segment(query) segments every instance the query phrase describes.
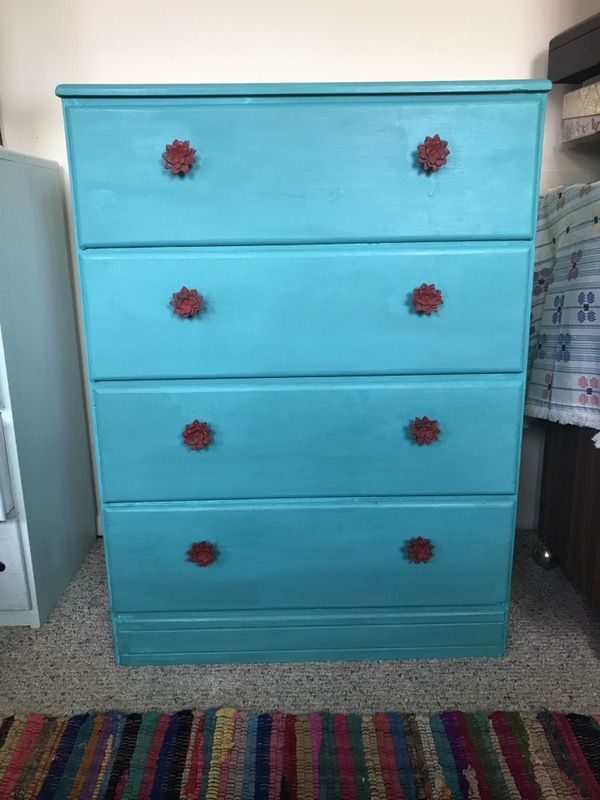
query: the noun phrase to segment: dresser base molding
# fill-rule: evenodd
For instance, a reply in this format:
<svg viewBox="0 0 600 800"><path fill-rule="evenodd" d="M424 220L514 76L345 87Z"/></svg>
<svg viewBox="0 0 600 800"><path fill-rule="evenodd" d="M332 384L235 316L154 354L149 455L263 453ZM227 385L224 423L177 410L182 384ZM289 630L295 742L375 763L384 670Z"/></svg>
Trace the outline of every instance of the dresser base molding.
<svg viewBox="0 0 600 800"><path fill-rule="evenodd" d="M385 609L326 611L291 613L279 611L257 613L203 614L116 614L114 618L114 634L117 663L133 666L165 664L292 662L341 660L488 657L502 656L505 648L507 607L490 609L474 608L444 612L413 608L409 612Z"/></svg>

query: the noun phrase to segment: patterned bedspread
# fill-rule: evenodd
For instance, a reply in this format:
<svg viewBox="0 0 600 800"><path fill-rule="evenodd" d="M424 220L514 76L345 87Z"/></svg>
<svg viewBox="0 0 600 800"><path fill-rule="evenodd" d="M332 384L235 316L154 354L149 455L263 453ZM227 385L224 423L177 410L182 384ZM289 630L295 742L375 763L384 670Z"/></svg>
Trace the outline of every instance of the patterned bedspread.
<svg viewBox="0 0 600 800"><path fill-rule="evenodd" d="M525 412L530 416L562 423L600 429L600 182L584 185L578 184L553 190L542 198L539 211L530 334L529 365Z"/></svg>

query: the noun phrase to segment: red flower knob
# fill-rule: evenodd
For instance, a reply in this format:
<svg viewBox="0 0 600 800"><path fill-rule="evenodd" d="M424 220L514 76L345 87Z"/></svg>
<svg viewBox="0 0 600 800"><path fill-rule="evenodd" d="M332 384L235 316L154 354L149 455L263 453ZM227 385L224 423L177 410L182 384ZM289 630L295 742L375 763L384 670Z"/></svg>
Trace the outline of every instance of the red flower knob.
<svg viewBox="0 0 600 800"><path fill-rule="evenodd" d="M187 560L194 563L200 567L204 567L208 566L216 560L217 556L217 552L215 546L209 542L204 541L192 543L187 553Z"/></svg>
<svg viewBox="0 0 600 800"><path fill-rule="evenodd" d="M436 288L434 284L428 284L422 283L419 287L415 288L412 293L412 302L416 311L428 315L437 311L438 307L443 304L442 293Z"/></svg>
<svg viewBox="0 0 600 800"><path fill-rule="evenodd" d="M422 165L425 171L429 170L436 172L447 163L447 158L450 153L447 146L448 142L440 138L439 134L435 134L433 137L427 136L422 144L418 145L418 153L419 161Z"/></svg>
<svg viewBox="0 0 600 800"><path fill-rule="evenodd" d="M428 445L437 440L441 431L437 421L425 416L421 418L417 417L410 423L410 436L420 445Z"/></svg>
<svg viewBox="0 0 600 800"><path fill-rule="evenodd" d="M434 546L429 539L420 536L410 539L406 546L406 555L409 561L413 563L426 563L432 558Z"/></svg>
<svg viewBox="0 0 600 800"><path fill-rule="evenodd" d="M196 289L189 289L185 286L179 291L174 293L170 302L174 314L183 318L191 318L195 316L202 310L203 298Z"/></svg>
<svg viewBox="0 0 600 800"><path fill-rule="evenodd" d="M193 450L201 450L207 447L211 442L211 430L209 426L206 422L201 422L196 419L191 423L186 425L182 433L183 440L188 447Z"/></svg>
<svg viewBox="0 0 600 800"><path fill-rule="evenodd" d="M172 143L165 146L165 151L162 155L164 162L164 167L172 172L173 175L180 174L186 174L196 161L195 156L196 150L190 147L190 140L182 141L175 139Z"/></svg>

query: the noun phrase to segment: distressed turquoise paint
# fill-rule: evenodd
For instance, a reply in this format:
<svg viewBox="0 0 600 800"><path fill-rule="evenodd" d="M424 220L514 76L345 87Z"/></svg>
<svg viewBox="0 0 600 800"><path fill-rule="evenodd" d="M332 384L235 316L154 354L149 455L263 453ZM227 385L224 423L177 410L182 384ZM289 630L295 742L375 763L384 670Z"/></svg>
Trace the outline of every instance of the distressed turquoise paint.
<svg viewBox="0 0 600 800"><path fill-rule="evenodd" d="M428 607L404 609L376 608L290 610L254 612L152 613L114 614L120 645L120 661L125 664L247 662L390 658L439 658L502 655L506 607L495 608L480 607L476 609L449 607L443 610Z"/></svg>
<svg viewBox="0 0 600 800"><path fill-rule="evenodd" d="M195 97L224 97L231 96L246 97L279 95L283 96L362 95L412 95L467 94L546 93L551 89L552 83L546 80L504 80L500 81L459 81L405 82L310 83L226 84L102 84L80 85L67 84L56 86L57 95L65 98L148 97L152 98Z"/></svg>
<svg viewBox="0 0 600 800"><path fill-rule="evenodd" d="M78 238L80 247L217 244L380 242L410 240L530 238L532 228L536 165L535 158L542 96L537 94L462 95L271 97L185 99L126 99L65 101L78 219ZM184 178L164 170L161 157L165 145L176 138L190 140L199 161ZM434 174L424 172L416 158L417 145L436 132L448 140L451 153L447 166Z"/></svg>
<svg viewBox="0 0 600 800"><path fill-rule="evenodd" d="M228 625L215 630L207 629L205 620L190 621L185 629L174 629L172 618L166 615L154 620L152 631L117 623L120 648L119 664L134 665L209 663L296 662L310 661L433 658L495 657L503 655L503 635L506 624L505 612L493 615L471 614L468 619L446 614L420 614L407 623L403 615L396 613L393 619L382 623L381 611L359 624L347 620L339 626L322 613L313 615L306 626L279 624L273 618L264 620L262 627L246 617L230 620Z"/></svg>
<svg viewBox="0 0 600 800"><path fill-rule="evenodd" d="M317 503L280 502L228 503L170 507L155 506L111 507L106 514L107 544L113 588L113 605L116 612L170 612L203 610L407 607L425 604L432 607L500 605L508 602L506 575L509 568L513 498L488 502L456 500L324 501ZM428 564L412 564L402 550L413 536L427 536L434 543L434 555ZM215 563L201 568L185 559L191 543L205 540L212 542L219 552Z"/></svg>
<svg viewBox="0 0 600 800"><path fill-rule="evenodd" d="M225 498L343 496L422 494L514 493L517 469L515 454L518 443L522 376L442 377L337 378L175 382L127 382L95 384L94 392L104 498L106 502ZM408 425L418 415L437 419L442 431L438 441L430 445L418 445L408 435ZM205 450L194 451L185 445L180 432L195 419L209 423L214 439Z"/></svg>
<svg viewBox="0 0 600 800"><path fill-rule="evenodd" d="M376 658L500 656L505 644L521 422L532 253L545 94L551 85L544 81L501 82L172 86L59 86L64 102L80 264L117 660L129 664ZM186 178L175 178L162 168L161 152L173 138L190 138L200 158ZM415 162L416 145L433 132L449 139L449 163L435 175L424 175ZM198 289L206 299L205 312L191 321L174 318L168 299L184 285ZM431 318L412 313L408 293L422 282L437 284L445 303ZM406 437L410 418L425 414L439 419L443 435L432 447L418 447ZM196 417L214 426L214 443L204 451L190 452L180 439L183 426ZM414 534L434 540L434 557L428 565L407 564L401 549ZM185 561L189 545L204 538L217 544L220 559L205 570Z"/></svg>
<svg viewBox="0 0 600 800"><path fill-rule="evenodd" d="M523 361L522 324L528 300L530 248L529 244L491 245L423 245L283 247L85 251L80 260L92 376L96 379L278 376L521 371ZM172 294L183 286L196 288L204 297L205 310L193 319L177 318L168 304ZM429 316L416 313L410 299L412 289L424 283L434 283L443 293L444 306Z"/></svg>

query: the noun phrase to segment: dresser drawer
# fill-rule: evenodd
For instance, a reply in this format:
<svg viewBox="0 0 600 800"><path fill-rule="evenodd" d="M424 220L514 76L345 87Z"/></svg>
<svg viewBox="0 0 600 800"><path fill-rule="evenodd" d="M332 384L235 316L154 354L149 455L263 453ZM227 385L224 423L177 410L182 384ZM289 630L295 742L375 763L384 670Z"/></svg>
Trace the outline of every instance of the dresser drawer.
<svg viewBox="0 0 600 800"><path fill-rule="evenodd" d="M330 375L456 372L521 371L523 362L524 326L530 286L530 245L497 245L439 245L337 246L114 251L110 250L83 254L81 263L91 373L94 379ZM416 311L411 292L424 283L439 288L443 304L430 314ZM179 309L193 317L179 317L169 303L181 297L182 287L198 291L203 304Z"/></svg>
<svg viewBox="0 0 600 800"><path fill-rule="evenodd" d="M105 532L113 608L117 612L357 607L494 605L507 602L513 532L513 500L461 501L348 501L196 504L110 508L105 511ZM431 542L431 560L416 563L410 560L416 537ZM204 567L190 560L201 544L215 559Z"/></svg>
<svg viewBox="0 0 600 800"><path fill-rule="evenodd" d="M104 501L119 501L326 496L510 493L514 492L522 400L521 376L444 377L208 381L96 383L94 395ZM427 416L438 421L441 431L437 440L429 444L417 444L409 434L410 421ZM188 424L188 443L199 447L204 443L202 423L209 425L211 441L204 449L190 449L182 435Z"/></svg>
<svg viewBox="0 0 600 800"><path fill-rule="evenodd" d="M16 519L9 519L0 523L0 611L15 611L30 609L30 600L20 537L19 525Z"/></svg>
<svg viewBox="0 0 600 800"><path fill-rule="evenodd" d="M82 248L132 245L369 242L436 239L530 238L533 232L539 138L544 96L536 91L493 94L266 97L66 99L65 108L79 244ZM424 170L418 159L418 146L437 133L449 143L449 160L436 172ZM186 174L172 174L161 159L167 143L188 140L197 160Z"/></svg>

